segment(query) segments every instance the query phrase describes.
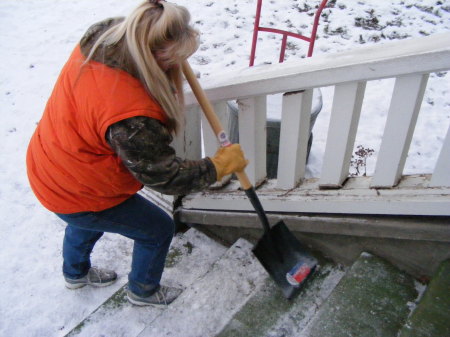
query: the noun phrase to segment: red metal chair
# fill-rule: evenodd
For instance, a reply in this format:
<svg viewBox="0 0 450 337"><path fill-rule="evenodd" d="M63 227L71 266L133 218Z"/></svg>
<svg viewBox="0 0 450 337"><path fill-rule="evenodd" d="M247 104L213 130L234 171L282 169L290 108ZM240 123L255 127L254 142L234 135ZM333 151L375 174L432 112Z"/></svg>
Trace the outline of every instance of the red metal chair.
<svg viewBox="0 0 450 337"><path fill-rule="evenodd" d="M260 20L262 4L262 0L258 0L255 20L254 27L252 43L250 59L250 67L254 65L255 54L258 34L259 31L265 32L269 32L283 35L280 56L279 61L280 63L284 61L287 39L288 36L300 39L309 42L309 47L307 57L311 57L313 53L314 46L317 30L318 25L321 13L329 0L322 0L321 4L316 12L313 25L311 36L309 37L299 34L277 29L262 27L260 25Z"/></svg>

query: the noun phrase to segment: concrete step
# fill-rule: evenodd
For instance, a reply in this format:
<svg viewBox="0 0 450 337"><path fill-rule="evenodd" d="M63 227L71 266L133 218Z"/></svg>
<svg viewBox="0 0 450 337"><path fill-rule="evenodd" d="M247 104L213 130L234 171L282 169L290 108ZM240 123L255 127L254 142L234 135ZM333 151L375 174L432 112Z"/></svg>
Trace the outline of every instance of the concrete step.
<svg viewBox="0 0 450 337"><path fill-rule="evenodd" d="M158 317L151 322L149 320L147 327L137 336L146 337L180 336L187 337L204 337L215 336L227 323L233 316L266 281L269 276L253 255L251 251L252 244L243 239L239 239L214 265L208 273L191 285Z"/></svg>
<svg viewBox="0 0 450 337"><path fill-rule="evenodd" d="M418 298L419 287L412 277L382 259L366 253L362 254L349 269L324 262L294 300L288 302L252 253L252 244L241 238L229 250L193 228L174 239L167 260L162 283L184 287L184 292L167 308L139 307L130 305L126 299L124 286L66 336L151 337L269 337L280 336L311 337L374 337L409 337L450 336L450 326L447 321L450 314L450 260L443 263L419 304L411 315L411 308Z"/></svg>
<svg viewBox="0 0 450 337"><path fill-rule="evenodd" d="M129 337L136 336L152 321L162 313L163 309L151 307L139 307L131 305L126 298L126 284L65 336L93 337L100 336L116 337L120 336ZM200 277L207 273L215 261L219 259L228 249L193 228L183 234L179 234L173 239L166 262L166 266L161 283L168 285L175 285L186 289Z"/></svg>
<svg viewBox="0 0 450 337"><path fill-rule="evenodd" d="M267 279L261 288L257 291L243 308L238 312L234 316L224 329L216 336L221 337L248 337L281 336L297 336L303 329L316 312L322 303L329 295L345 273L344 269L326 263L324 266L320 266L295 299L288 301L284 298L282 293L271 279Z"/></svg>
<svg viewBox="0 0 450 337"><path fill-rule="evenodd" d="M450 259L441 264L438 270L432 279L419 303L400 332L399 337L411 337L450 336Z"/></svg>
<svg viewBox="0 0 450 337"><path fill-rule="evenodd" d="M397 336L398 332L404 324L410 312L409 305L417 299L418 295L414 279L410 276L383 260L364 252L355 262L305 329L300 336L309 337L346 337L350 336L367 337Z"/></svg>

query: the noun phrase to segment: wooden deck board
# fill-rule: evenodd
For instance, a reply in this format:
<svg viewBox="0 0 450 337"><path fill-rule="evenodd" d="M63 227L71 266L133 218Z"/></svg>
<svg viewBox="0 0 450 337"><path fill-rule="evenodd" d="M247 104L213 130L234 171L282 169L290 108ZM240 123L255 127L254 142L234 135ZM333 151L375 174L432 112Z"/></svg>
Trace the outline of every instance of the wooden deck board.
<svg viewBox="0 0 450 337"><path fill-rule="evenodd" d="M430 175L405 176L398 186L390 189L370 189L370 177L349 178L342 189L322 190L318 188L318 179L307 180L297 188L286 191L276 188L276 182L270 181L259 188L257 193L265 210L269 212L336 214L370 214L399 215L426 215L450 216L450 188L428 188ZM254 210L243 191L239 190L238 182L233 182L222 190L208 191L189 195L184 198L183 207L187 209L222 210L239 211L250 211Z"/></svg>

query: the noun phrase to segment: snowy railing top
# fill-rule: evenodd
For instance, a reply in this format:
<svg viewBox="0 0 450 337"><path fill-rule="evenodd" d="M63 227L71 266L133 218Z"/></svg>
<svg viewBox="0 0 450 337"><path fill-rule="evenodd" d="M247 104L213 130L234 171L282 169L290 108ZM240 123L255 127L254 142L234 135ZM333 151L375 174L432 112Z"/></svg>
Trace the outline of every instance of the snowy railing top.
<svg viewBox="0 0 450 337"><path fill-rule="evenodd" d="M205 90L210 101L218 101L244 98L260 95L271 94L320 87L354 81L380 79L415 73L427 73L450 69L450 33L444 33L421 38L391 42L383 44L368 46L340 53L319 55L315 57L277 64L252 67L228 72L224 75L211 77L201 81L204 90ZM186 105L196 105L196 99L188 90L186 94Z"/></svg>

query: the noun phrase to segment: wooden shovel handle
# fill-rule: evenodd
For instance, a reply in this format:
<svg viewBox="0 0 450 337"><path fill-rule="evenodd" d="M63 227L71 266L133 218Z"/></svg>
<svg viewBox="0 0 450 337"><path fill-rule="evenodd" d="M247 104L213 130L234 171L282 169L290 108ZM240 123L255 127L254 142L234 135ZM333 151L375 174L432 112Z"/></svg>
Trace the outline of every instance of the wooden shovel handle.
<svg viewBox="0 0 450 337"><path fill-rule="evenodd" d="M215 112L213 107L207 98L205 93L201 86L188 62L184 61L182 68L185 77L189 84L207 119L215 134L218 138L221 143L223 135L227 136L216 113ZM252 185L245 171L235 173L238 178L242 188L245 190L252 188Z"/></svg>

